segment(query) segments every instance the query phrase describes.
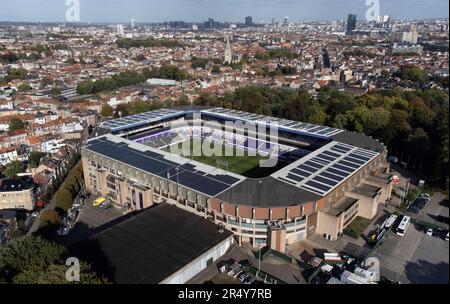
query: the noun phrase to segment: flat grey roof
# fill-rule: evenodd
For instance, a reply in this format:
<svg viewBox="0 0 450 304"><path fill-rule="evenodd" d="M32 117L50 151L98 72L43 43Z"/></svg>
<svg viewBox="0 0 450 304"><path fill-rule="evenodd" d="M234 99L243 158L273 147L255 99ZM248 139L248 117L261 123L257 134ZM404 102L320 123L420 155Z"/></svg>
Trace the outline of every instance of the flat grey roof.
<svg viewBox="0 0 450 304"><path fill-rule="evenodd" d="M295 131L303 133L310 135L321 137L329 137L336 134L339 134L342 130L330 127L317 125L284 119L268 116L245 112L224 108L210 108L212 109L203 110L202 113L204 113L224 118L237 119L247 122L256 123L265 123L277 125L279 127L288 130Z"/></svg>
<svg viewBox="0 0 450 304"><path fill-rule="evenodd" d="M69 250L71 254L91 264L94 271L106 277L113 282L120 284L156 284L167 278L234 234L226 230L219 232L219 227L211 222L197 215L167 204L162 204L151 208L122 222L72 246Z"/></svg>
<svg viewBox="0 0 450 304"><path fill-rule="evenodd" d="M366 135L348 131L344 130L343 132L336 134L330 137L335 141L351 145L357 147L369 150L380 153L383 152L384 148L382 144L378 141Z"/></svg>
<svg viewBox="0 0 450 304"><path fill-rule="evenodd" d="M287 207L293 205L300 205L305 203L319 200L321 196L309 191L304 190L288 184L271 177L267 177L262 179L247 179L222 193L215 198L227 202L259 208L276 207Z"/></svg>
<svg viewBox="0 0 450 304"><path fill-rule="evenodd" d="M355 203L359 200L343 196L343 198L334 205L333 206L329 206L323 209L322 212L335 216L337 216L355 204Z"/></svg>
<svg viewBox="0 0 450 304"><path fill-rule="evenodd" d="M101 128L110 130L114 132L131 128L162 120L171 118L185 113L183 111L179 111L172 109L168 109L164 108L153 111L147 112L140 114L132 115L104 122L100 126Z"/></svg>

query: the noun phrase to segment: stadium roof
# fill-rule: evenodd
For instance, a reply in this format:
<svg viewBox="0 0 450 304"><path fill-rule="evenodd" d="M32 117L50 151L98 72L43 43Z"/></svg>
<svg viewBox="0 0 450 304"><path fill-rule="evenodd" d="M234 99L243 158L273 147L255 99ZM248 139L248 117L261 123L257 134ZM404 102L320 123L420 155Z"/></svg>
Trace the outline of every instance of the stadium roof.
<svg viewBox="0 0 450 304"><path fill-rule="evenodd" d="M158 110L152 111L140 114L128 116L121 118L104 122L100 126L100 128L107 129L113 132L121 131L122 130L136 127L158 121L171 118L184 113L183 111L179 111L171 109L160 109Z"/></svg>
<svg viewBox="0 0 450 304"><path fill-rule="evenodd" d="M319 149L307 155L295 162L272 174L272 176L282 181L286 182L302 189L316 193L322 196L325 196L336 188L351 176L379 155L380 153L333 141Z"/></svg>
<svg viewBox="0 0 450 304"><path fill-rule="evenodd" d="M232 202L236 204L245 205L258 208L275 207L288 207L292 205L299 205L318 200L322 197L321 196L310 191L304 190L269 176L262 179L247 179L222 193L217 196L217 199L227 202Z"/></svg>
<svg viewBox="0 0 450 304"><path fill-rule="evenodd" d="M218 226L194 214L167 204L162 204L149 209L74 245L70 249L70 253L91 264L94 271L119 284L156 284L170 276L212 248L233 235L230 231L219 232Z"/></svg>
<svg viewBox="0 0 450 304"><path fill-rule="evenodd" d="M104 136L89 140L87 144L86 149L108 158L161 178L170 180L170 181L210 197L215 196L245 179L245 177L229 172L201 163L191 160L160 150L116 136L109 134Z"/></svg>
<svg viewBox="0 0 450 304"><path fill-rule="evenodd" d="M283 129L299 132L310 135L327 138L333 135L339 134L342 130L325 126L321 126L317 125L284 119L267 116L251 113L239 111L231 109L221 108L211 108L213 109L203 110L202 113L206 113L221 117L233 119L238 119L242 121L256 123L265 123L273 125Z"/></svg>
<svg viewBox="0 0 450 304"><path fill-rule="evenodd" d="M139 170L164 178L209 197L216 197L223 200L243 204L251 204L258 207L277 206L287 206L315 200L328 194L384 151L383 144L372 138L361 134L328 127L320 126L222 108L194 107L183 107L172 109L163 109L142 114L130 116L102 124L103 130L107 127L117 130L124 130L149 123L173 118L189 113L196 112L225 119L276 124L286 131L330 140L327 144L274 173L270 177L261 179L252 179L219 169L119 137L110 134L89 140L86 149L133 167Z"/></svg>

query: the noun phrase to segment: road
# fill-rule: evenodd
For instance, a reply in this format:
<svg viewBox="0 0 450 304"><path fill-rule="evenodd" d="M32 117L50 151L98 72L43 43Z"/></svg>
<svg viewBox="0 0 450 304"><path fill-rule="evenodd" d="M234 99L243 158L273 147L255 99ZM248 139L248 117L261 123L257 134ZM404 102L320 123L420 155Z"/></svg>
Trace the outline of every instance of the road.
<svg viewBox="0 0 450 304"><path fill-rule="evenodd" d="M40 217L43 211L50 210L54 210L56 205L56 202L54 197L53 197L48 204L47 203L41 211L40 211L38 215L35 219L32 226L30 228L25 235L25 236L29 236L31 235L39 229L40 223Z"/></svg>

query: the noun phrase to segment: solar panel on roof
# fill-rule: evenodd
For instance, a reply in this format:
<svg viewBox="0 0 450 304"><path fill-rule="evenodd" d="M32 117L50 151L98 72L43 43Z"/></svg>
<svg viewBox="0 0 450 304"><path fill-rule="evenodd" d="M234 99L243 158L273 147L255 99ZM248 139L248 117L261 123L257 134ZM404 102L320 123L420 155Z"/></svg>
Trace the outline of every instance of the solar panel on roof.
<svg viewBox="0 0 450 304"><path fill-rule="evenodd" d="M318 170L324 167L324 165L318 164L311 161L308 161L304 163L304 164L314 168L318 169Z"/></svg>
<svg viewBox="0 0 450 304"><path fill-rule="evenodd" d="M232 176L226 175L205 175L208 177L219 181L225 183L229 185L231 185L239 181L240 180Z"/></svg>
<svg viewBox="0 0 450 304"><path fill-rule="evenodd" d="M341 160L337 163L343 165L350 167L354 169L356 169L360 167L360 165L358 164L353 163L342 160Z"/></svg>
<svg viewBox="0 0 450 304"><path fill-rule="evenodd" d="M301 182L303 179L304 181L304 178L294 175L290 173L287 175L287 179L288 178L292 180L296 180L294 181Z"/></svg>
<svg viewBox="0 0 450 304"><path fill-rule="evenodd" d="M291 172L304 177L307 177L311 175L312 174L306 171L301 170L299 169L295 168L291 170Z"/></svg>
<svg viewBox="0 0 450 304"><path fill-rule="evenodd" d="M339 149L346 150L344 151L349 151L355 148L347 145L341 144L343 143L339 143L334 146L335 147Z"/></svg>
<svg viewBox="0 0 450 304"><path fill-rule="evenodd" d="M370 160L370 157L368 157L360 155L353 153L351 154L349 154L349 156L355 158L359 160L362 160L366 162Z"/></svg>
<svg viewBox="0 0 450 304"><path fill-rule="evenodd" d="M344 154L348 152L348 150L346 150L339 148L335 147L331 147L331 150L338 153Z"/></svg>
<svg viewBox="0 0 450 304"><path fill-rule="evenodd" d="M338 181L338 182L343 180L345 178L341 176L340 176L330 173L329 173L325 171L326 172L322 172L319 176L325 177L332 180Z"/></svg>
<svg viewBox="0 0 450 304"><path fill-rule="evenodd" d="M315 132L320 130L321 129L323 128L319 126L317 126L308 130L310 131L308 132Z"/></svg>
<svg viewBox="0 0 450 304"><path fill-rule="evenodd" d="M279 179L290 184L295 185L297 184L293 182L282 177L279 177Z"/></svg>
<svg viewBox="0 0 450 304"><path fill-rule="evenodd" d="M328 165L330 162L330 161L322 159L318 157L316 157L315 156L314 161L324 165Z"/></svg>
<svg viewBox="0 0 450 304"><path fill-rule="evenodd" d="M301 123L297 123L296 125L292 126L292 128L300 128L305 124Z"/></svg>
<svg viewBox="0 0 450 304"><path fill-rule="evenodd" d="M337 170L332 168L328 168L325 172L327 173L331 173L339 176L346 177L348 176L348 173L346 172L340 171L342 170Z"/></svg>
<svg viewBox="0 0 450 304"><path fill-rule="evenodd" d="M329 150L322 152L322 154L327 156L332 157L335 159L340 157L343 154L338 154L334 152L328 151Z"/></svg>
<svg viewBox="0 0 450 304"><path fill-rule="evenodd" d="M294 127L292 126L299 124L296 122L291 122L286 125L289 127Z"/></svg>
<svg viewBox="0 0 450 304"><path fill-rule="evenodd" d="M320 154L319 153L317 157L323 158L324 159L330 161L330 162L335 160L335 157L333 157L326 155L323 153Z"/></svg>
<svg viewBox="0 0 450 304"><path fill-rule="evenodd" d="M304 184L307 185L313 188L315 188L321 190L325 192L331 189L332 187L333 186L328 186L312 181L308 181L308 182Z"/></svg>
<svg viewBox="0 0 450 304"><path fill-rule="evenodd" d="M319 176L317 176L313 178L313 181L316 181L330 186L334 186L339 183L337 182L339 181L331 180L327 179Z"/></svg>
<svg viewBox="0 0 450 304"><path fill-rule="evenodd" d="M313 173L317 171L317 169L310 167L306 165L303 164L297 167L297 168L301 170Z"/></svg>
<svg viewBox="0 0 450 304"><path fill-rule="evenodd" d="M358 159L348 156L342 159L353 163L355 163L361 165L365 164L365 161Z"/></svg>
<svg viewBox="0 0 450 304"><path fill-rule="evenodd" d="M335 168L345 172L351 173L350 172L354 171L353 169L343 166L336 164L334 165L330 168Z"/></svg>
<svg viewBox="0 0 450 304"><path fill-rule="evenodd" d="M116 143L104 139L100 140L91 141L87 149L136 168L155 175L165 179L168 178L174 182L178 182L182 185L210 196L214 196L230 187L230 184L240 180L232 176L222 175L208 177L202 175L206 173L194 173L186 170L193 170L193 166L183 165L181 166L177 163L171 161L165 160L163 155L152 151L140 151L130 147L125 143Z"/></svg>
<svg viewBox="0 0 450 304"><path fill-rule="evenodd" d="M353 153L360 155L371 158L374 154L368 153L361 150L357 150Z"/></svg>
<svg viewBox="0 0 450 304"><path fill-rule="evenodd" d="M318 132L316 133L323 135L327 134L334 129L328 128L325 129Z"/></svg>
<svg viewBox="0 0 450 304"><path fill-rule="evenodd" d="M328 127L322 126L320 126L319 129L316 130L315 133L320 133L320 132L328 129Z"/></svg>

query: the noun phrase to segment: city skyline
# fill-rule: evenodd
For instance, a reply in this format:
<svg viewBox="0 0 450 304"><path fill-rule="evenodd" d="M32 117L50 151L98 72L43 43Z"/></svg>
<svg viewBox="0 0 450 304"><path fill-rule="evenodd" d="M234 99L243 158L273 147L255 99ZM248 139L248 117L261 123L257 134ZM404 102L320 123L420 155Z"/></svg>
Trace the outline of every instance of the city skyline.
<svg viewBox="0 0 450 304"><path fill-rule="evenodd" d="M91 2L80 0L80 22L107 23L125 23L135 19L135 23L154 23L167 21L182 20L188 22L201 22L210 18L222 22L226 21L244 23L246 16L252 16L255 23L269 21L273 18L280 22L287 15L291 22L333 20L345 20L348 14L352 13L357 15L358 20L363 20L367 7L364 0L329 1L293 0L170 0L163 3L154 1L132 0L125 2L114 0L110 1L96 0ZM7 4L5 10L0 11L0 22L65 22L66 0L20 0ZM404 0L380 1L380 15L389 15L396 19L448 18L449 2L444 0L433 0L429 1L415 0L411 1Z"/></svg>

